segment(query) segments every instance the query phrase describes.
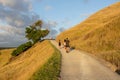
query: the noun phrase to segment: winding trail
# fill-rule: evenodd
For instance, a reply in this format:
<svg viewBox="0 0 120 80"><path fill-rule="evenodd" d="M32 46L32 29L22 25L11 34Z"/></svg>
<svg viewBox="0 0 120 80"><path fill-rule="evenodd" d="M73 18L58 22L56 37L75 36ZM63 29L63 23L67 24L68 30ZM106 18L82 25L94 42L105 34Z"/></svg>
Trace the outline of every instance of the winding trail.
<svg viewBox="0 0 120 80"><path fill-rule="evenodd" d="M107 67L105 66L100 62L92 57L88 55L83 52L81 52L77 50L73 50L69 53L66 53L64 49L59 49L58 45L56 41L52 40L51 43L55 46L61 51L62 57L61 75L61 79L59 80L120 80L120 75L119 75L111 70Z"/></svg>

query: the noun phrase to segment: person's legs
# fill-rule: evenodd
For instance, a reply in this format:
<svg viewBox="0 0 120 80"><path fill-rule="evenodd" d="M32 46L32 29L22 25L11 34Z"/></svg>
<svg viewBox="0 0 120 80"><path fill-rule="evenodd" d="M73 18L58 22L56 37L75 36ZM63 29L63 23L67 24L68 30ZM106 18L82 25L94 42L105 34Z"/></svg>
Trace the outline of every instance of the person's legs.
<svg viewBox="0 0 120 80"><path fill-rule="evenodd" d="M70 52L70 47L68 47L68 52Z"/></svg>
<svg viewBox="0 0 120 80"><path fill-rule="evenodd" d="M67 48L65 49L66 51L66 53L68 53Z"/></svg>
<svg viewBox="0 0 120 80"><path fill-rule="evenodd" d="M59 48L61 48L61 45L59 43Z"/></svg>
<svg viewBox="0 0 120 80"><path fill-rule="evenodd" d="M59 45L59 48L61 48L61 45Z"/></svg>
<svg viewBox="0 0 120 80"><path fill-rule="evenodd" d="M65 46L65 50L67 53L67 46Z"/></svg>
<svg viewBox="0 0 120 80"><path fill-rule="evenodd" d="M67 54L69 51L69 47L67 47L66 50Z"/></svg>

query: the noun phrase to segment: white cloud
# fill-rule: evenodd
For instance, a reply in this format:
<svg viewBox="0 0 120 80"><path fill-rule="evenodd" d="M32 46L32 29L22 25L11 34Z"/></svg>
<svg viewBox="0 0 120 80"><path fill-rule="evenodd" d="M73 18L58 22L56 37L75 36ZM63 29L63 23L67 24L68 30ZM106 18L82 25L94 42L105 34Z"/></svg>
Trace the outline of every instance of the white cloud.
<svg viewBox="0 0 120 80"><path fill-rule="evenodd" d="M20 45L20 44L25 42L26 41L25 34L25 27L29 26L30 25L34 22L38 20L39 19L40 19L39 15L34 12L31 11L32 7L32 5L31 1L34 1L32 0L0 0L0 47L16 46ZM56 32L58 31L54 28L58 25L56 21L53 21L49 20L44 27L44 28L48 28L51 32L50 31L50 35L54 36ZM53 9L51 6L46 6L46 9L47 11ZM40 1L42 0L38 0Z"/></svg>
<svg viewBox="0 0 120 80"><path fill-rule="evenodd" d="M24 36L24 32L25 32L24 28L19 28L13 27L9 25L4 25L6 26L0 26L1 34L5 33L8 34L15 35L13 34L17 35L21 35Z"/></svg>
<svg viewBox="0 0 120 80"><path fill-rule="evenodd" d="M25 33L24 28L19 28L13 27L9 25L5 26L7 25L4 26L0 26L0 47L14 47L20 45L20 44L25 42L26 40L25 36L24 38L25 34L24 31Z"/></svg>
<svg viewBox="0 0 120 80"><path fill-rule="evenodd" d="M1 44L0 42L0 47L16 46L18 46L20 44L25 42L26 41L25 34L25 28L26 26L31 24L34 21L38 20L39 18L39 16L38 15L34 13L34 14L31 13L31 9L32 5L30 1L31 0L0 0L0 40ZM33 18L34 16L34 19Z"/></svg>
<svg viewBox="0 0 120 80"><path fill-rule="evenodd" d="M62 22L63 23L61 24L68 25L72 22L71 21L69 18L65 18Z"/></svg>
<svg viewBox="0 0 120 80"><path fill-rule="evenodd" d="M18 10L16 11L21 11L25 12L26 11L30 11L32 7L31 1L29 0L0 0L0 4L11 9Z"/></svg>
<svg viewBox="0 0 120 80"><path fill-rule="evenodd" d="M45 5L45 10L48 11L52 10L54 8L51 6L47 5L46 7Z"/></svg>
<svg viewBox="0 0 120 80"><path fill-rule="evenodd" d="M43 27L49 30L50 30L50 32L48 36L45 38L51 38L49 37L55 38L58 33L58 30L56 28L58 24L56 21L49 20L45 22L44 21Z"/></svg>
<svg viewBox="0 0 120 80"><path fill-rule="evenodd" d="M56 27L58 23L55 21L48 21L48 24L53 27Z"/></svg>
<svg viewBox="0 0 120 80"><path fill-rule="evenodd" d="M66 29L63 27L62 27L58 29L60 30L58 31L62 32Z"/></svg>
<svg viewBox="0 0 120 80"><path fill-rule="evenodd" d="M57 27L58 23L55 21L50 20L46 21L43 21L43 28L46 28L50 30Z"/></svg>
<svg viewBox="0 0 120 80"><path fill-rule="evenodd" d="M24 24L24 23L21 19L20 21L16 20L15 22L16 26L20 26Z"/></svg>

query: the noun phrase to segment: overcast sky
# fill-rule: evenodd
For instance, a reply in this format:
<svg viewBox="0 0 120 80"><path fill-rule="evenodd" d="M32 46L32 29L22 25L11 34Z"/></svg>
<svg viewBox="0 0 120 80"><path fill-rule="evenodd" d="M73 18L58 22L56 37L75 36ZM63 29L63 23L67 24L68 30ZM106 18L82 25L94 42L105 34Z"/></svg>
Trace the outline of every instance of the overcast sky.
<svg viewBox="0 0 120 80"><path fill-rule="evenodd" d="M83 21L87 18L92 14L107 6L119 1L120 0L0 0L0 47L14 47L19 45L22 43L26 42L27 40L25 37L25 28L29 25L40 19L44 21L43 29L44 28L46 28L50 30L51 31L48 37L53 37L57 35L61 32Z"/></svg>

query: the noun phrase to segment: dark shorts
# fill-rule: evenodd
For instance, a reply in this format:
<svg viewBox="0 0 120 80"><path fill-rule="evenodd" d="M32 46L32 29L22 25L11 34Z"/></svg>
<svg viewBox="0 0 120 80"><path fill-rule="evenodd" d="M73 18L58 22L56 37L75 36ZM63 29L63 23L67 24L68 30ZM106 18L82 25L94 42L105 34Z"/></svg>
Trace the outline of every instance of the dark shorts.
<svg viewBox="0 0 120 80"><path fill-rule="evenodd" d="M66 47L71 47L68 45L66 45Z"/></svg>
<svg viewBox="0 0 120 80"><path fill-rule="evenodd" d="M58 45L61 46L61 44Z"/></svg>

